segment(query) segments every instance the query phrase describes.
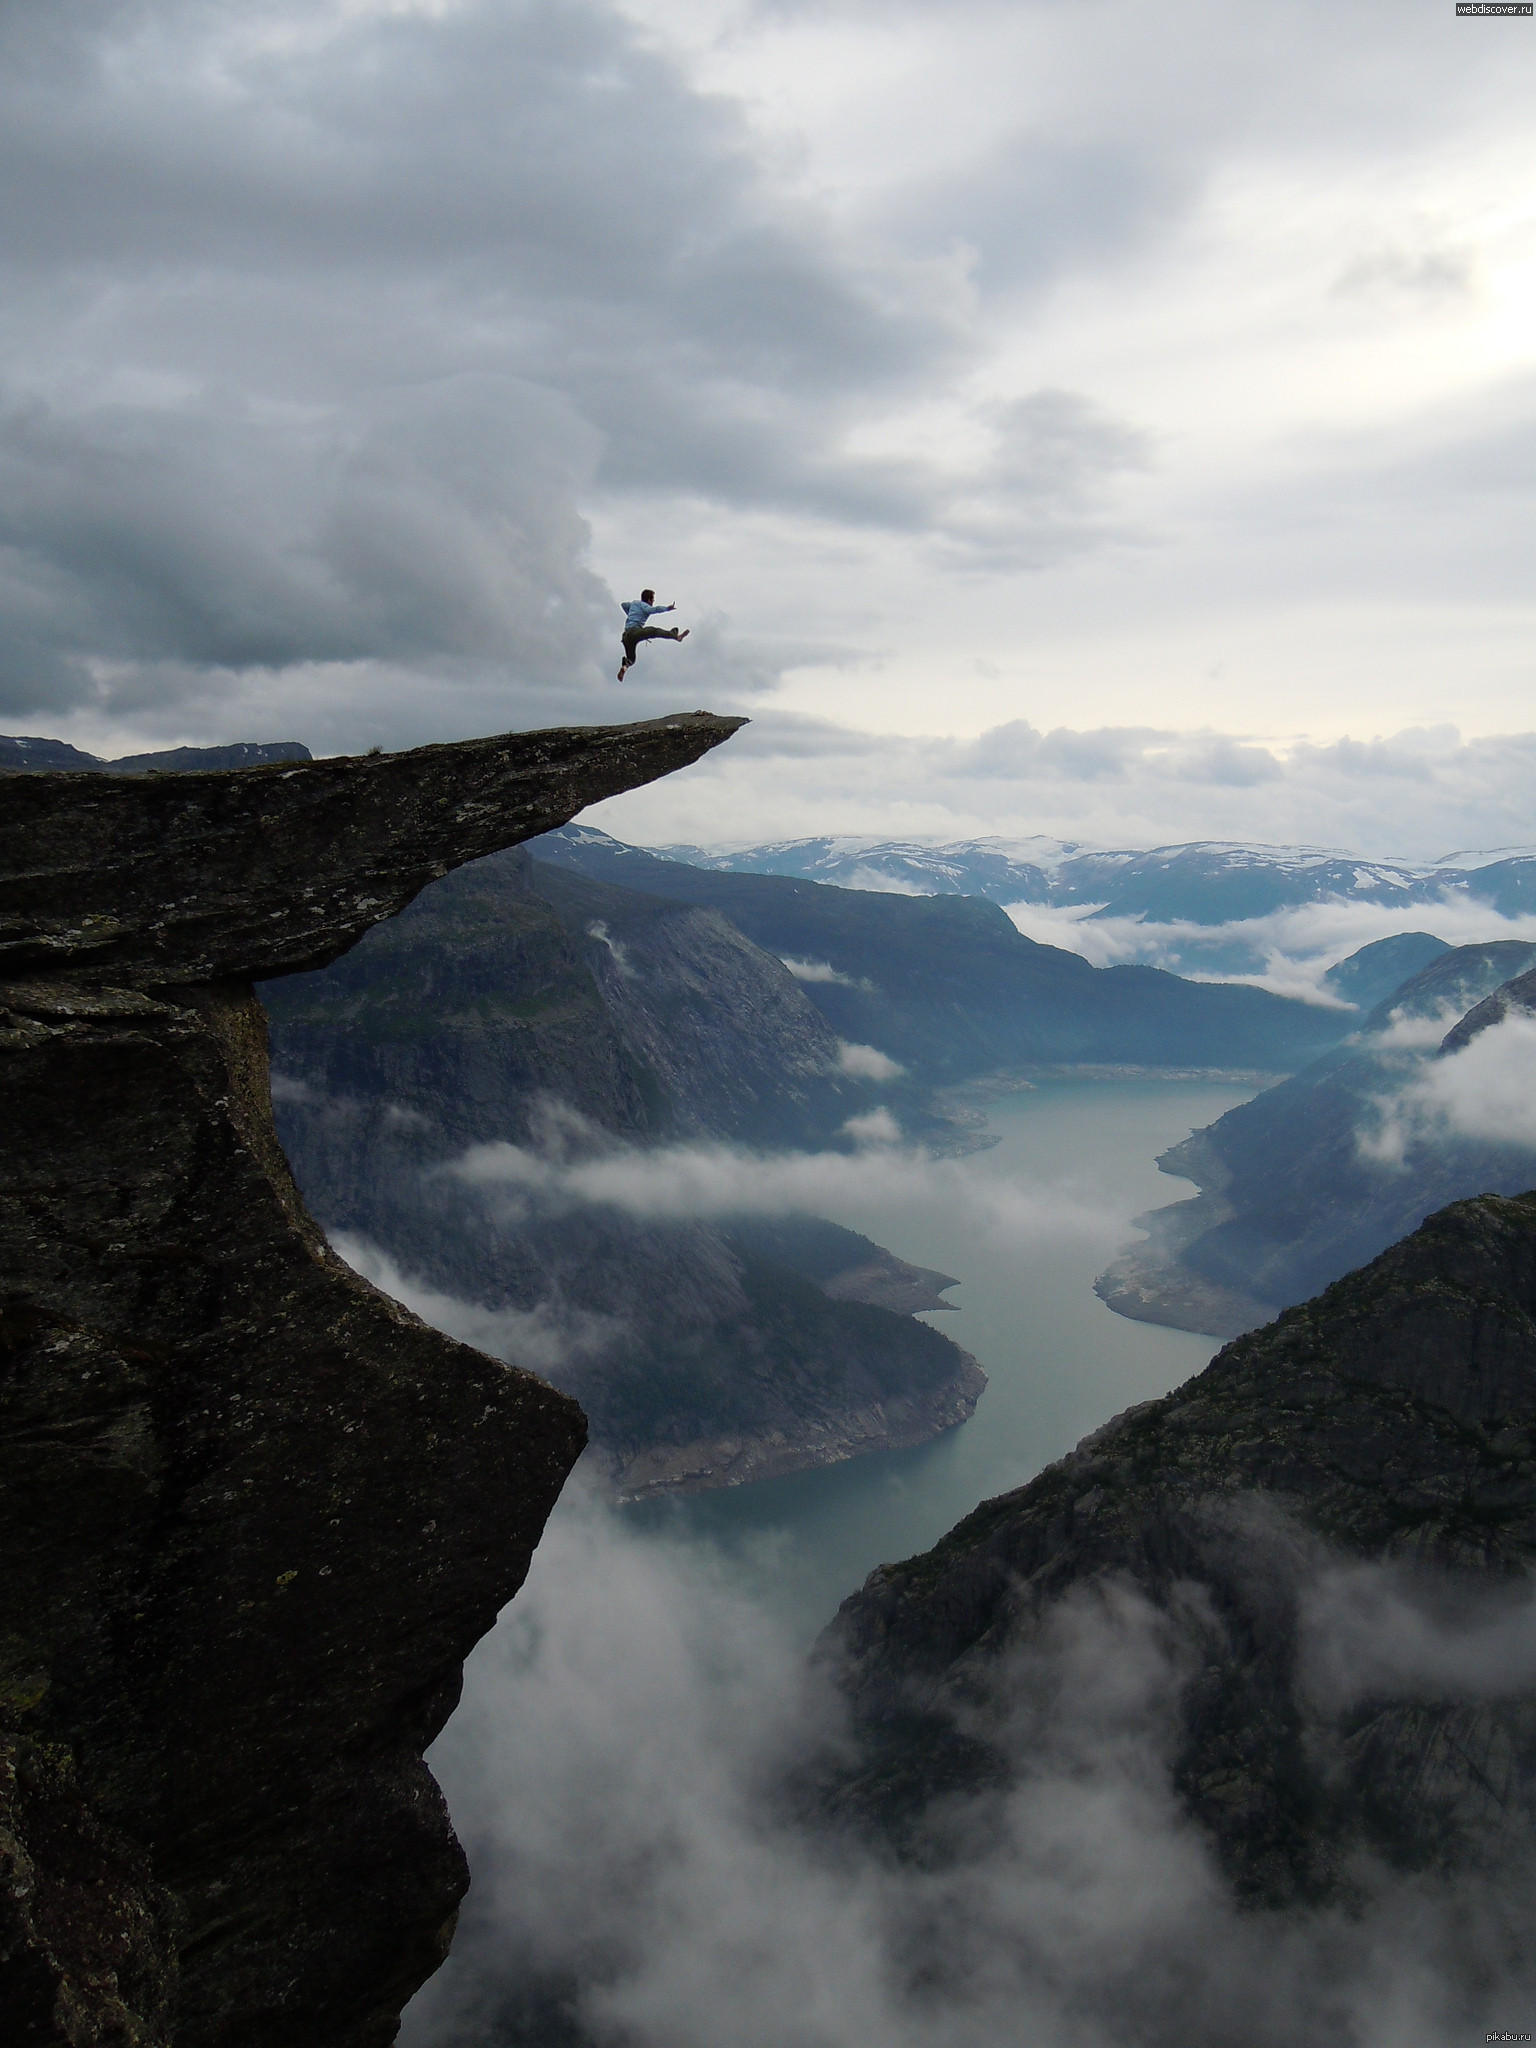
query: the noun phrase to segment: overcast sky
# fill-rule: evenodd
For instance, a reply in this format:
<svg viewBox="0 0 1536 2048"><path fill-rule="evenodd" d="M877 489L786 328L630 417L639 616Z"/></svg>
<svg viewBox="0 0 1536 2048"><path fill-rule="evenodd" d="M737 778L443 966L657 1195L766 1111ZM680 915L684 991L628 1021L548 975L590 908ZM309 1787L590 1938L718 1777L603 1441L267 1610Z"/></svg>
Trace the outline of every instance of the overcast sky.
<svg viewBox="0 0 1536 2048"><path fill-rule="evenodd" d="M819 831L1062 833L1131 843L1214 835L1316 840L1410 854L1536 840L1535 743L1489 744L1536 728L1530 542L1536 462L1536 23L1456 17L1453 0L868 0L558 0L0 0L0 728L59 735L101 752L233 738L301 738L319 752L704 705L753 713L751 741L598 819L638 838L756 839ZM650 583L693 632L616 684L618 603Z"/></svg>

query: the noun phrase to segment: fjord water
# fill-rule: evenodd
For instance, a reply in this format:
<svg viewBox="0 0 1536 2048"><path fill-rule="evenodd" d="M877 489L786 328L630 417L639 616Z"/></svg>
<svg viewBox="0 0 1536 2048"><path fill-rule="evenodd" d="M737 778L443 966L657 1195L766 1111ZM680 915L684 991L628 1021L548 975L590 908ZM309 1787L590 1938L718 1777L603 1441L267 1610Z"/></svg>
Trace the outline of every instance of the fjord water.
<svg viewBox="0 0 1536 2048"><path fill-rule="evenodd" d="M1192 1195L1193 1188L1156 1171L1155 1155L1249 1097L1253 1089L1210 1081L1138 1079L1044 1081L1031 1090L979 1101L998 1144L962 1162L969 1198L914 1209L910 1194L826 1212L912 1262L957 1276L956 1312L925 1318L978 1357L990 1379L972 1421L931 1444L754 1485L637 1506L626 1517L634 1530L710 1546L740 1585L806 1635L814 1634L875 1566L925 1549L982 1500L1017 1487L1111 1416L1138 1401L1156 1398L1200 1369L1219 1347L1210 1338L1128 1321L1112 1313L1091 1290L1094 1276L1135 1233L1134 1215Z"/></svg>

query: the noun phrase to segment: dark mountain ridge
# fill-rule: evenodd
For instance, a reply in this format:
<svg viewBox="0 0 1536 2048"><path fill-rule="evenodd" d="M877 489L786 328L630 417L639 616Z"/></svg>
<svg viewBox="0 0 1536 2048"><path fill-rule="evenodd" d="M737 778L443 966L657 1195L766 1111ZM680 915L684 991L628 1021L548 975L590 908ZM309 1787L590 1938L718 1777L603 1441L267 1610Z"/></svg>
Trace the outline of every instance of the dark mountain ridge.
<svg viewBox="0 0 1536 2048"><path fill-rule="evenodd" d="M1500 991L1536 961L1536 944L1502 941L1442 951L1371 1012L1353 1039L1169 1149L1157 1162L1165 1172L1196 1182L1201 1196L1137 1219L1150 1237L1117 1260L1097 1283L1102 1298L1123 1315L1224 1336L1252 1327L1379 1253L1444 1204L1480 1192L1521 1193L1536 1179L1536 1161L1527 1145L1447 1137L1410 1140L1402 1157L1377 1158L1369 1146L1387 1104L1434 1058L1502 1015ZM1464 1011L1464 1023L1444 1027Z"/></svg>
<svg viewBox="0 0 1536 2048"><path fill-rule="evenodd" d="M1367 1013L1392 996L1408 981L1450 948L1447 942L1425 932L1405 932L1367 944L1331 967L1322 977L1322 987L1361 1013Z"/></svg>
<svg viewBox="0 0 1536 2048"><path fill-rule="evenodd" d="M806 994L840 1036L879 1047L929 1083L939 1084L1004 1067L1031 1064L1111 1063L1286 1071L1338 1042L1353 1020L1346 1014L1243 986L1197 983L1148 967L1095 968L1078 955L1025 938L996 905L976 896L903 896L778 877L701 870L629 847L584 827L544 839L533 858L651 895L719 910L754 944L799 968Z"/></svg>
<svg viewBox="0 0 1536 2048"><path fill-rule="evenodd" d="M841 1071L839 1040L790 973L714 910L668 901L532 861L522 849L460 869L321 975L292 977L268 989L280 1135L306 1198L328 1229L384 1252L410 1280L506 1319L514 1357L519 1318L537 1317L537 1368L583 1402L595 1456L620 1495L730 1484L923 1440L969 1416L985 1379L974 1359L911 1315L932 1305L934 1277L822 1221L666 1220L606 1204L506 1200L454 1171L471 1146L512 1145L553 1164L707 1140L768 1149L850 1147L842 1126L877 1102L895 1102L909 1130L953 1144L958 1135L909 1083L873 1085Z"/></svg>
<svg viewBox="0 0 1536 2048"><path fill-rule="evenodd" d="M990 1799L1028 1762L1009 1733L1021 1657L1073 1600L1108 1613L1126 1591L1150 1603L1183 1673L1172 1703L1172 1782L1244 1897L1265 1906L1349 1896L1363 1853L1401 1870L1494 1869L1529 1852L1536 1776L1536 1695L1517 1676L1491 1685L1466 1649L1421 1672L1374 1667L1346 1628L1331 1643L1346 1682L1330 1690L1311 1663L1318 1623L1309 1599L1330 1569L1373 1566L1425 1636L1524 1611L1536 1549L1536 1197L1483 1197L1445 1209L1369 1265L1228 1348L1186 1385L1111 1422L1024 1488L981 1505L927 1554L878 1569L840 1612L823 1645L852 1706L860 1748L824 1789L834 1809L922 1854L938 1854L957 1801Z"/></svg>
<svg viewBox="0 0 1536 2048"><path fill-rule="evenodd" d="M235 743L206 747L185 747L106 759L50 738L0 736L0 772L90 772L117 775L238 769L291 761L308 761L313 758L308 748L299 742Z"/></svg>

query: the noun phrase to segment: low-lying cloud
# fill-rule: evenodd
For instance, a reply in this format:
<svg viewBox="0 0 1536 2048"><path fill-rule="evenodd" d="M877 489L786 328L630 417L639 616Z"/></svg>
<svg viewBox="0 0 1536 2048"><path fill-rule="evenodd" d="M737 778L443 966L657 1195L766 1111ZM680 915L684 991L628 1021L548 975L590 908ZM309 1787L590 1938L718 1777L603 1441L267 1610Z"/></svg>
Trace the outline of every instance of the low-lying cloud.
<svg viewBox="0 0 1536 2048"><path fill-rule="evenodd" d="M904 1066L874 1046L846 1041L839 1041L837 1061L838 1070L849 1077L879 1082L892 1081L907 1072Z"/></svg>
<svg viewBox="0 0 1536 2048"><path fill-rule="evenodd" d="M1304 1594L1301 1609L1301 1663L1307 1689L1325 1706L1338 1710L1366 1699L1394 1698L1498 1700L1530 1694L1536 1687L1536 1584L1528 1580L1488 1589L1472 1600L1465 1584L1446 1584L1431 1576L1383 1564L1351 1563L1326 1567Z"/></svg>
<svg viewBox="0 0 1536 2048"><path fill-rule="evenodd" d="M780 956L783 964L794 978L802 983L836 985L861 989L867 992L875 992L875 985L866 978L856 979L833 967L829 962L804 959L793 956Z"/></svg>
<svg viewBox="0 0 1536 2048"><path fill-rule="evenodd" d="M1398 1091L1375 1101L1376 1124L1361 1131L1358 1142L1361 1156L1382 1167L1401 1167L1414 1146L1434 1146L1464 1140L1536 1151L1536 1019L1519 1011L1510 1013L1451 1054L1426 1061Z"/></svg>
<svg viewBox="0 0 1536 2048"><path fill-rule="evenodd" d="M843 1132L861 1146L893 1146L899 1144L902 1134L900 1126L891 1111L882 1105L868 1112L851 1117L841 1126Z"/></svg>
<svg viewBox="0 0 1536 2048"><path fill-rule="evenodd" d="M774 1790L797 1762L840 1752L848 1741L837 1706L782 1628L742 1597L722 1556L664 1536L647 1536L578 1494L557 1509L521 1596L468 1664L464 1705L432 1753L476 1876L450 1961L407 2011L402 2048L539 2039L608 2048L837 2048L1082 2048L1105 2039L1143 2048L1280 2048L1327 2040L1348 2048L1456 2048L1532 2011L1528 1896L1517 1871L1451 1884L1360 1870L1360 1897L1350 1910L1241 1911L1172 1788L1171 1753L1186 1666L1177 1629L1132 1589L1109 1586L1062 1604L1040 1641L1006 1668L1016 1786L946 1813L946 1856L911 1867L790 1817Z"/></svg>
<svg viewBox="0 0 1536 2048"><path fill-rule="evenodd" d="M529 1309L494 1309L447 1293L405 1272L386 1252L355 1234L338 1232L329 1239L333 1249L355 1272L442 1333L528 1371L547 1374L600 1359L625 1337L627 1327L621 1317L598 1314L550 1298Z"/></svg>
<svg viewBox="0 0 1536 2048"><path fill-rule="evenodd" d="M845 1126L859 1149L851 1152L759 1152L719 1141L645 1148L614 1143L567 1114L560 1129L577 1134L575 1143L551 1140L538 1149L500 1141L474 1146L437 1171L478 1190L507 1222L583 1208L605 1208L647 1222L726 1221L738 1216L836 1216L879 1208L908 1212L917 1222L937 1209L963 1217L993 1243L1086 1237L1112 1246L1122 1231L1124 1221L1065 1187L978 1175L966 1160L937 1158L916 1146L902 1144L899 1125L888 1109L878 1105Z"/></svg>
<svg viewBox="0 0 1536 2048"><path fill-rule="evenodd" d="M1329 968L1363 946L1408 930L1423 930L1453 946L1503 940L1536 941L1536 913L1506 916L1464 895L1447 895L1436 903L1383 905L1341 898L1285 908L1259 917L1206 926L1189 920L1154 921L1137 916L1098 916L1101 906L1020 903L1006 906L1006 914L1026 937L1078 953L1097 967L1131 964L1157 966L1198 981L1236 982L1327 1007L1351 1008L1322 983Z"/></svg>

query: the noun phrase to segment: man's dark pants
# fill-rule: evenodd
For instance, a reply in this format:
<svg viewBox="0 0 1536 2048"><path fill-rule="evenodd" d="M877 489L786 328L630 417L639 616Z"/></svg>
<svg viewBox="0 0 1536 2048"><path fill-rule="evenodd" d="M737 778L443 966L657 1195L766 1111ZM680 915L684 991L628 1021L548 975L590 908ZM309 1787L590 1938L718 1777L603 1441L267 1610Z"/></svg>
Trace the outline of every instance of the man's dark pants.
<svg viewBox="0 0 1536 2048"><path fill-rule="evenodd" d="M622 636L622 643L625 660L632 665L636 659L637 643L660 638L674 638L674 633L668 630L645 627L637 629L632 628L625 631Z"/></svg>

